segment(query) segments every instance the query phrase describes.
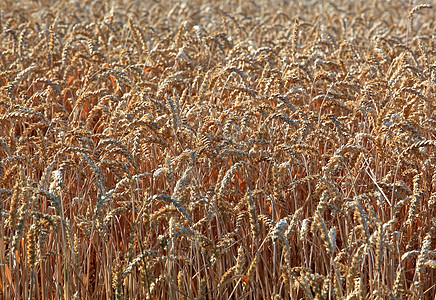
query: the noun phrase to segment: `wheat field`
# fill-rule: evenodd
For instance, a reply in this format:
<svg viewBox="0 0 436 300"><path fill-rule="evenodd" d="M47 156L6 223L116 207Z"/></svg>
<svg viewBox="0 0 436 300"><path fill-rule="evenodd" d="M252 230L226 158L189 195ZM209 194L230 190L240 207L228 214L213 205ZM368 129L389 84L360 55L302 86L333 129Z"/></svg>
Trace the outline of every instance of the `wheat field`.
<svg viewBox="0 0 436 300"><path fill-rule="evenodd" d="M1 299L434 299L436 292L436 85L436 11L431 2L398 0L372 1L268 1L264 0L124 1L52 0L24 1L2 0L0 7L0 172L1 226L0 255Z"/></svg>

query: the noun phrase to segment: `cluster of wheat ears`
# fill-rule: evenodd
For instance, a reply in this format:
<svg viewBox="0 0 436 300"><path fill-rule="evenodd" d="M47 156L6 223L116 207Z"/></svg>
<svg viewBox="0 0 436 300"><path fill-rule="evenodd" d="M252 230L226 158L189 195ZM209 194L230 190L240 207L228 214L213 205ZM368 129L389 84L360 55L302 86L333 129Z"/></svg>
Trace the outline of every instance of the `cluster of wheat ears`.
<svg viewBox="0 0 436 300"><path fill-rule="evenodd" d="M430 299L436 292L436 136L435 90L436 74L436 14L431 4L402 1L202 1L24 1L2 0L0 15L0 296L10 299L415 299Z"/></svg>

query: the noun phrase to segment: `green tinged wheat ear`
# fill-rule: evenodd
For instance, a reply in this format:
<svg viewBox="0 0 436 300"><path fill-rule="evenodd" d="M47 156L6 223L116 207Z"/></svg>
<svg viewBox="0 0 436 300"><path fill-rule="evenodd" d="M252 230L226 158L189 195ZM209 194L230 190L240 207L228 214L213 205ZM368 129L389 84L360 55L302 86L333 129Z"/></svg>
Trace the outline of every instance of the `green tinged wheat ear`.
<svg viewBox="0 0 436 300"><path fill-rule="evenodd" d="M202 278L200 281L198 292L198 295L197 300L206 300L207 294L207 282L205 278Z"/></svg>
<svg viewBox="0 0 436 300"><path fill-rule="evenodd" d="M185 288L184 286L183 275L183 271L180 270L178 273L177 278L177 284L181 294L186 294Z"/></svg>

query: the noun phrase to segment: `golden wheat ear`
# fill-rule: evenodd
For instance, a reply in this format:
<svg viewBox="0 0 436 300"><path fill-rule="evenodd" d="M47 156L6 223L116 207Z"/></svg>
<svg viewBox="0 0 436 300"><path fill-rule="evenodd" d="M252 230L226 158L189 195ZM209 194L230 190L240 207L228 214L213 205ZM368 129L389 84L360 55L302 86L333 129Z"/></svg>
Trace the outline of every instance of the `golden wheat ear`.
<svg viewBox="0 0 436 300"><path fill-rule="evenodd" d="M436 68L434 2L394 1L218 1L208 0L174 1L64 1L4 1L0 1L0 294L6 299L304 299L427 299L436 294L435 224L436 194L436 117L434 111Z"/></svg>

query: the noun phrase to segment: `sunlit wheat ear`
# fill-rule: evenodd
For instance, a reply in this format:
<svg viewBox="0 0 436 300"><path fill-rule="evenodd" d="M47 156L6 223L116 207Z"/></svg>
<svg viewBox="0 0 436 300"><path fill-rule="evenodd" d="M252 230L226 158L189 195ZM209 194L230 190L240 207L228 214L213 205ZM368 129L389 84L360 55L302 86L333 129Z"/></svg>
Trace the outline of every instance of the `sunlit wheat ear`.
<svg viewBox="0 0 436 300"><path fill-rule="evenodd" d="M37 259L36 255L37 255L36 249L37 237L38 235L37 228L38 227L34 224L33 223L29 230L27 237L27 247L28 263L30 268L33 269L36 263Z"/></svg>
<svg viewBox="0 0 436 300"><path fill-rule="evenodd" d="M294 58L294 62L296 59L296 53L298 42L300 26L300 21L297 17L294 22L294 25L292 33L292 43L291 47L292 51L292 54Z"/></svg>
<svg viewBox="0 0 436 300"><path fill-rule="evenodd" d="M416 6L411 10L410 11L408 15L409 20L410 24L410 30L412 30L412 20L414 15L418 12L423 9L431 9L434 7L430 4L421 4L417 6Z"/></svg>
<svg viewBox="0 0 436 300"><path fill-rule="evenodd" d="M248 204L250 221L251 231L253 238L255 239L258 237L259 233L259 221L256 206L256 204L251 193L252 192L248 192Z"/></svg>
<svg viewBox="0 0 436 300"><path fill-rule="evenodd" d="M423 196L423 192L421 188L422 182L422 176L421 174L417 174L413 179L413 193L408 214L408 218L406 224L410 226L411 224L412 226L416 218L417 211L419 207L420 201L421 201Z"/></svg>
<svg viewBox="0 0 436 300"><path fill-rule="evenodd" d="M398 298L406 292L404 288L404 271L400 266L396 272L396 278L394 284L392 293L394 297Z"/></svg>
<svg viewBox="0 0 436 300"><path fill-rule="evenodd" d="M189 185L191 177L192 168L187 168L181 177L177 182L174 188L174 191L172 197L173 198L177 200L182 201L185 196L187 195L188 189L187 191L187 186Z"/></svg>
<svg viewBox="0 0 436 300"><path fill-rule="evenodd" d="M247 270L246 276L251 280L254 276L257 268L258 258L258 256L256 255L250 264Z"/></svg>
<svg viewBox="0 0 436 300"><path fill-rule="evenodd" d="M17 181L14 187L13 195L12 195L9 213L9 218L7 221L8 226L12 229L14 229L16 225L16 222L18 214L19 201L20 191L19 182Z"/></svg>
<svg viewBox="0 0 436 300"><path fill-rule="evenodd" d="M23 203L18 210L18 215L16 229L15 234L14 234L11 242L12 248L11 254L15 254L14 252L16 251L19 246L25 232L25 228L27 220L29 216L28 206L24 203Z"/></svg>
<svg viewBox="0 0 436 300"><path fill-rule="evenodd" d="M222 275L222 276L220 280L220 284L221 286L227 283L235 274L236 268L238 267L234 266L230 268Z"/></svg>
<svg viewBox="0 0 436 300"><path fill-rule="evenodd" d="M300 276L298 277L298 281L304 292L305 297L308 299L314 300L314 296L312 291L312 287L310 285L309 279L306 272L302 270L301 272L300 270Z"/></svg>
<svg viewBox="0 0 436 300"><path fill-rule="evenodd" d="M244 249L241 247L239 247L238 250L238 254L236 264L235 274L239 275L243 274L243 270L245 269L246 256L245 258Z"/></svg>
<svg viewBox="0 0 436 300"><path fill-rule="evenodd" d="M435 236L436 230L435 223L433 225L423 240L421 250L417 258L416 267L416 271L417 277L415 280L414 285L416 289L416 293L418 297L422 297L423 291L423 284L425 280L425 264L429 258L429 252L432 242Z"/></svg>
<svg viewBox="0 0 436 300"><path fill-rule="evenodd" d="M300 230L300 234L299 236L301 241L303 242L307 242L308 240L308 236L310 229L310 224L311 220L307 219L304 219L301 226Z"/></svg>
<svg viewBox="0 0 436 300"><path fill-rule="evenodd" d="M360 266L363 259L363 256L366 255L366 245L361 245L353 256L351 262L351 264L347 271L347 275L349 282L352 282L361 276Z"/></svg>

